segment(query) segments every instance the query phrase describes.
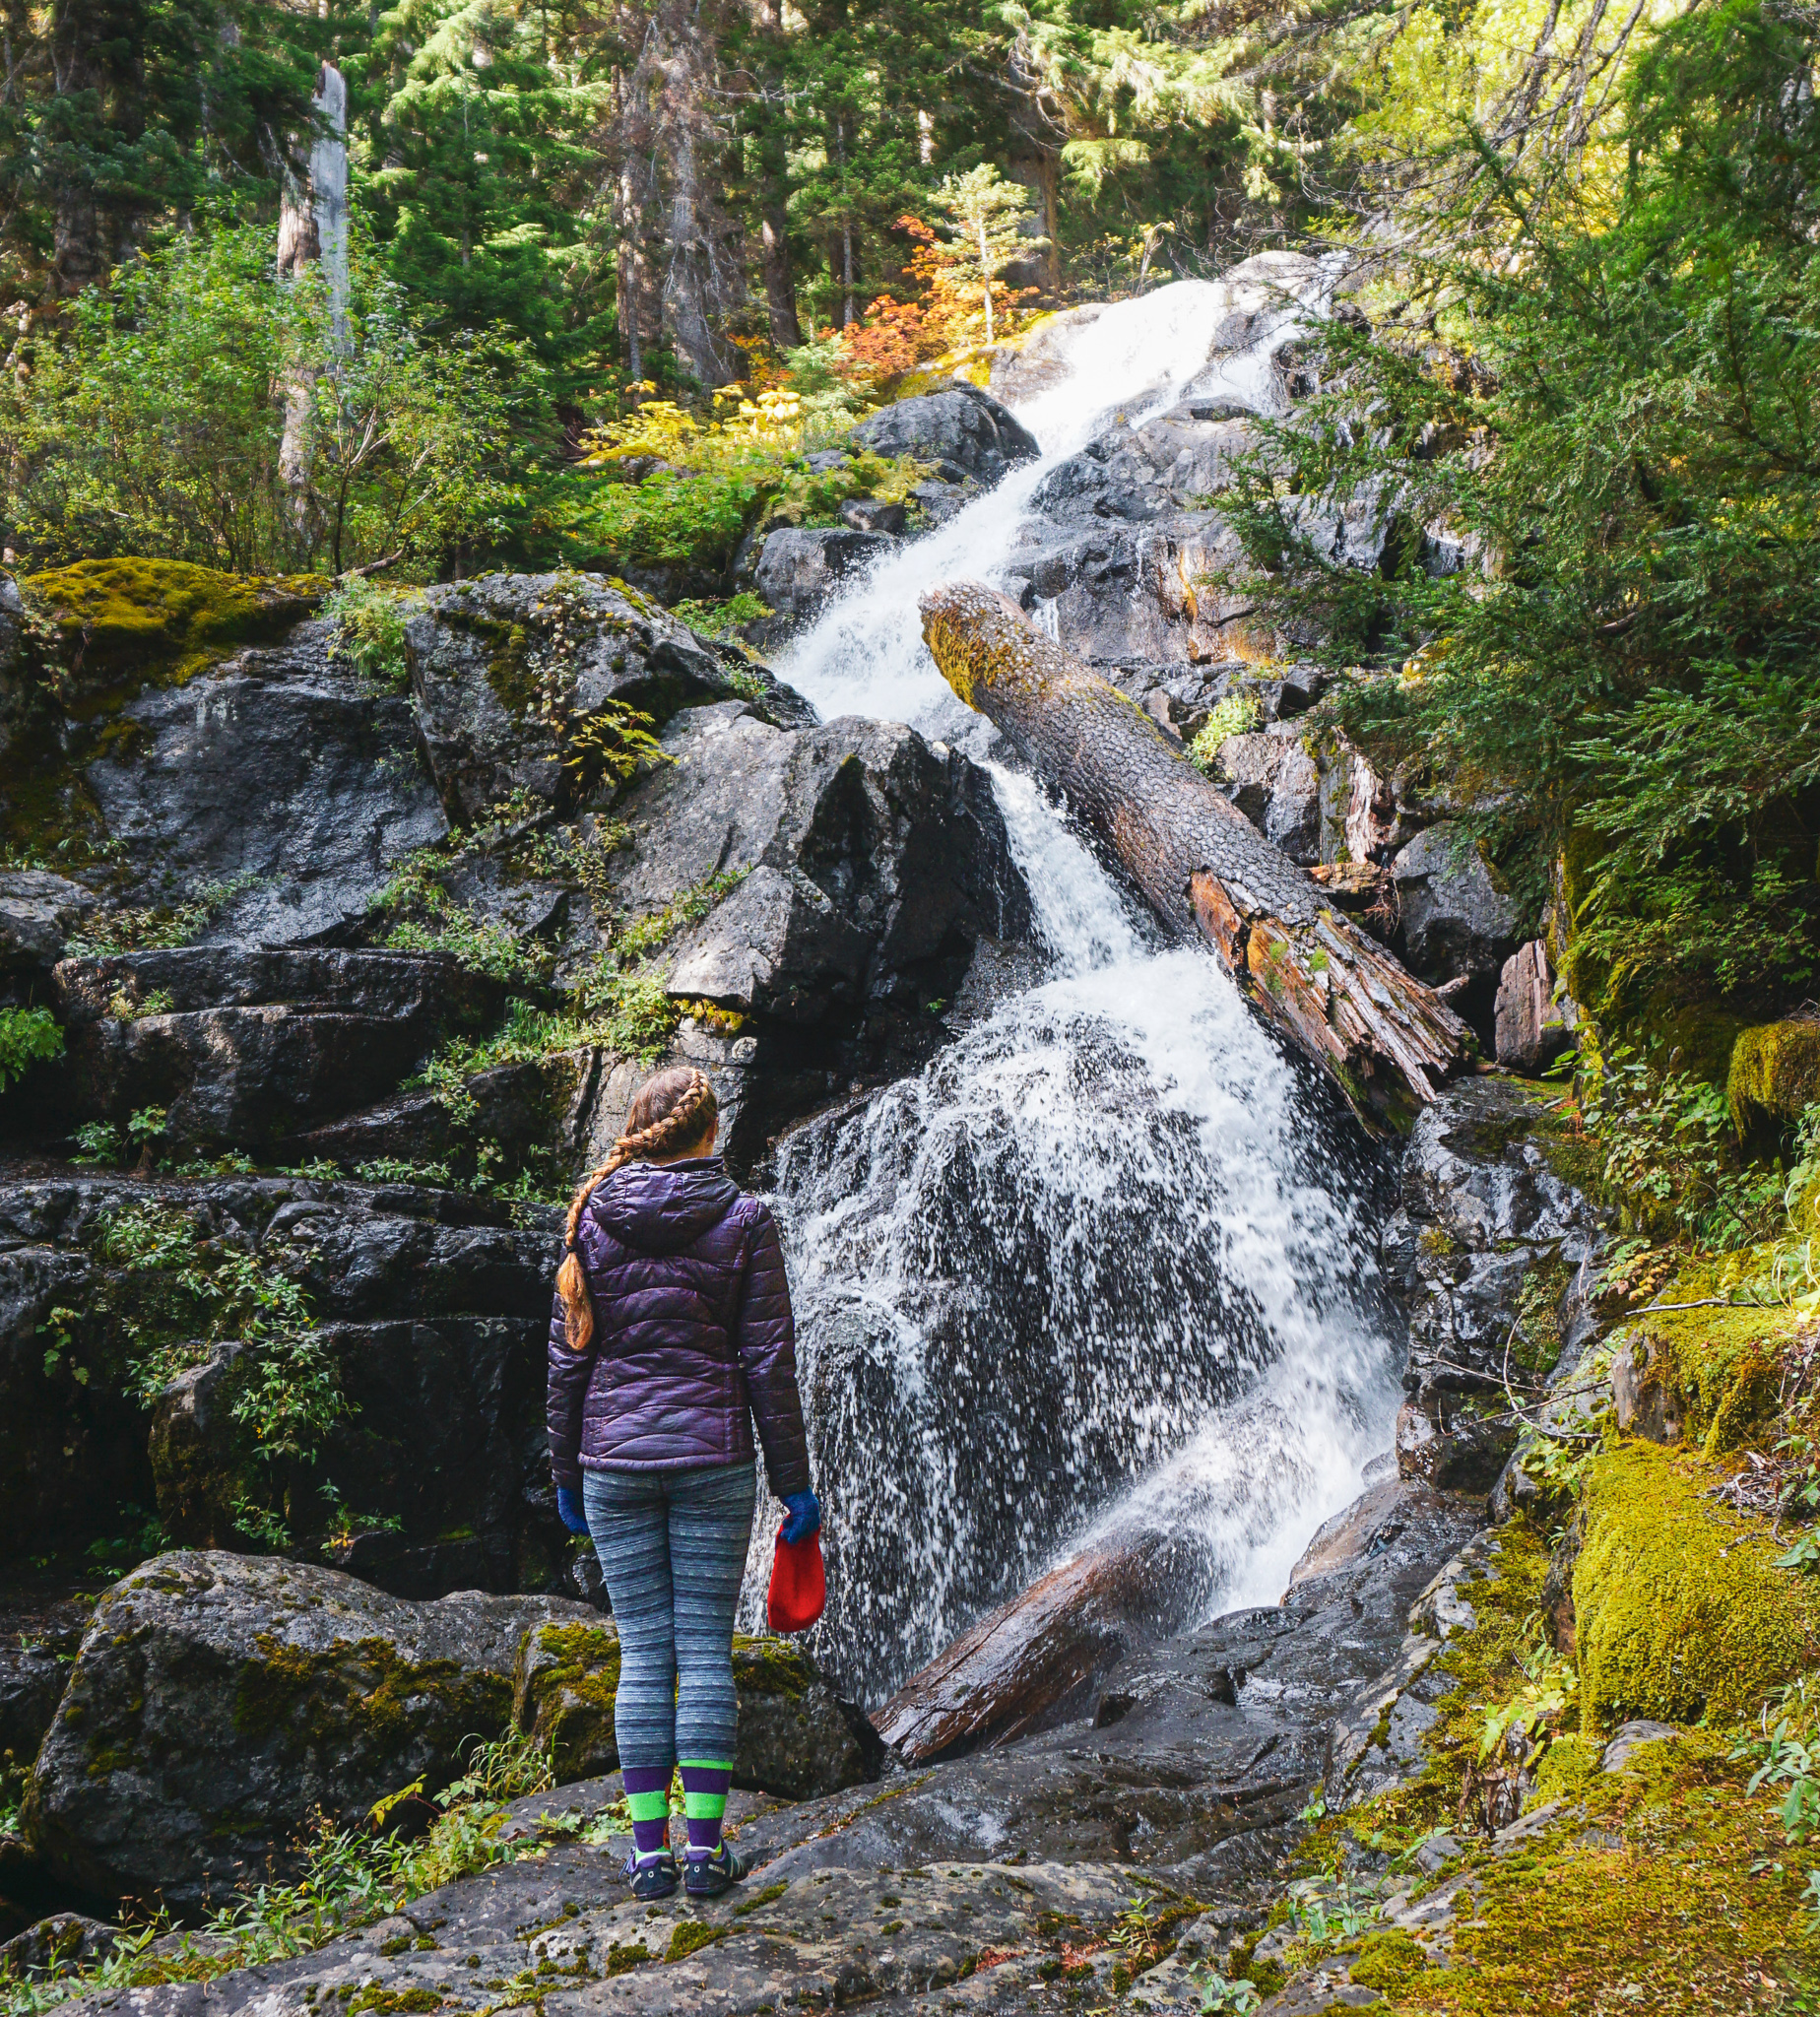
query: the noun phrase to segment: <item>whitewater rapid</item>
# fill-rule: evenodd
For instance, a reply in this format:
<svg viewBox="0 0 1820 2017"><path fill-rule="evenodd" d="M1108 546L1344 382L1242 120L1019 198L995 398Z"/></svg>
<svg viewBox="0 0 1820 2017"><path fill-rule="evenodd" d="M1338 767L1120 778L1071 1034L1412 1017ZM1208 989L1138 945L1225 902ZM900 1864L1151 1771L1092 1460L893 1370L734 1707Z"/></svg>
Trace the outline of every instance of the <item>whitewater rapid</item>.
<svg viewBox="0 0 1820 2017"><path fill-rule="evenodd" d="M1033 779L987 763L1035 909L1048 974L958 1037L921 1074L781 1145L774 1192L798 1307L805 1391L821 1413L831 1604L816 1654L867 1700L878 1701L980 1613L1090 1539L1141 1529L1185 1539L1199 1565L1195 1606L1204 1615L1274 1599L1312 1531L1358 1493L1363 1465L1389 1444L1396 1406L1395 1340L1376 1286L1373 1171L1329 1095L1283 1056L1210 955L1164 944ZM1166 410L1191 378L1207 388L1209 342L1231 302L1220 284L1181 282L1106 310L1075 333L1063 379L1018 411L1045 452L929 536L905 546L826 612L778 668L821 712L905 721L986 757L991 732L951 695L922 642L916 599L932 584L962 577L1001 583L1038 484L1109 422ZM1218 361L1219 387L1265 408L1280 325ZM753 1623L771 1540L755 1536L746 1615Z"/></svg>

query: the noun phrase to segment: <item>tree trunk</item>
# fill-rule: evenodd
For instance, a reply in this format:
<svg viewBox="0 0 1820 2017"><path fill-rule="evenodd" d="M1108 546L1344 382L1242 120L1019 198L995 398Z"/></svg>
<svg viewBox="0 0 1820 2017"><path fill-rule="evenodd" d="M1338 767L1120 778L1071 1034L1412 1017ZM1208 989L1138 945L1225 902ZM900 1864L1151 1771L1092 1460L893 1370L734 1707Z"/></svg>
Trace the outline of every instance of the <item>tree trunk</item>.
<svg viewBox="0 0 1820 2017"><path fill-rule="evenodd" d="M1204 1583L1193 1544L1150 1531L1089 1549L1042 1579L957 1639L896 1693L872 1719L882 1737L914 1764L1003 1742L1089 1712L1100 1683L1127 1653L1177 1630L1198 1605Z"/></svg>
<svg viewBox="0 0 1820 2017"><path fill-rule="evenodd" d="M781 351L801 347L803 341L787 243L788 222L787 114L783 84L783 28L779 0L757 0L754 15L763 61L756 88L755 125L759 207L760 263L772 345Z"/></svg>
<svg viewBox="0 0 1820 2017"><path fill-rule="evenodd" d="M346 121L347 96L345 79L334 65L323 63L312 103L318 122L309 153L306 182L300 187L288 174L282 194L277 244L277 268L281 276L301 274L308 265L322 263L329 285L331 353L338 357L345 351L348 337L349 268ZM294 370L286 391L286 415L279 455L279 473L289 497L289 516L300 540L313 552L321 528L313 482L312 416L317 369L304 362Z"/></svg>
<svg viewBox="0 0 1820 2017"><path fill-rule="evenodd" d="M963 701L987 715L1021 747L1035 767L1106 840L1163 922L1182 936L1200 931L1267 1017L1334 1079L1365 1126L1375 1132L1406 1128L1449 1078L1471 1068L1474 1042L1464 1021L1332 906L1331 898L1253 827L1139 706L1029 624L1008 599L976 583L958 583L933 591L922 599L924 634L942 674Z"/></svg>

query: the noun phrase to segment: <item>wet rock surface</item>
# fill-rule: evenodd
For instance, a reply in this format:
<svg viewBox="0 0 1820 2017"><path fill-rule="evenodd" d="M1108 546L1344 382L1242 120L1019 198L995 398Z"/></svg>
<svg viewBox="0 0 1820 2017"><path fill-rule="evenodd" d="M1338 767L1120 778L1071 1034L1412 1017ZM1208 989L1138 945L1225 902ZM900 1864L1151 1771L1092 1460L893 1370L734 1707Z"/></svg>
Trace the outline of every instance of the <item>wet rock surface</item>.
<svg viewBox="0 0 1820 2017"><path fill-rule="evenodd" d="M418 722L409 698L372 684L332 654L329 625L309 619L279 643L246 648L181 685L150 683L120 708L117 732L81 775L106 833L130 865L138 902L159 903L211 884L235 887L205 928L211 938L280 945L331 940L357 923L405 854L442 838L447 823L418 756Z"/></svg>
<svg viewBox="0 0 1820 2017"><path fill-rule="evenodd" d="M776 644L812 622L843 589L855 585L871 568L896 549L899 526L855 523L836 528L777 528L764 538L752 575L752 590L773 614L753 626L754 640L762 645Z"/></svg>
<svg viewBox="0 0 1820 2017"><path fill-rule="evenodd" d="M898 401L860 424L854 431L855 443L880 456L909 457L934 466L936 478L954 485L970 479L990 488L1016 464L1036 459L1041 451L1036 440L1000 400L974 386L958 382L950 389Z"/></svg>
<svg viewBox="0 0 1820 2017"><path fill-rule="evenodd" d="M1591 1293L1606 1218L1550 1159L1560 1151L1548 1118L1549 1092L1522 1081L1487 1076L1450 1089L1416 1122L1402 1159L1402 1204L1383 1235L1384 1262L1409 1312L1409 1353L1403 1381L1407 1400L1398 1426L1398 1459L1404 1473L1458 1489L1489 1490L1517 1439L1516 1403L1538 1399L1544 1379L1571 1367L1594 1330Z"/></svg>
<svg viewBox="0 0 1820 2017"><path fill-rule="evenodd" d="M1257 1916L1311 1789L1327 1770L1332 1708L1374 1681L1398 1649L1405 1611L1474 1529L1472 1504L1403 1482L1280 1605L1231 1615L1124 1661L1106 1681L1088 1717L1038 1737L800 1804L733 1803L731 1833L754 1872L722 1902L634 1905L617 1872L625 1846L607 1817L618 1783L602 1778L519 1802L506 1825L513 1839L549 1844L541 1858L504 1865L415 1901L404 1914L296 1959L194 1984L105 1992L95 2000L110 2010L298 2012L352 1984L376 2007L411 2008L413 1995L476 2010L534 1981L546 2008L757 2012L797 1998L904 2010L1060 2011L1076 2005L1083 1983L1106 1992L1126 1949L1106 1937L1140 1904L1166 1953L1180 1938L1184 1995L1192 1964Z"/></svg>

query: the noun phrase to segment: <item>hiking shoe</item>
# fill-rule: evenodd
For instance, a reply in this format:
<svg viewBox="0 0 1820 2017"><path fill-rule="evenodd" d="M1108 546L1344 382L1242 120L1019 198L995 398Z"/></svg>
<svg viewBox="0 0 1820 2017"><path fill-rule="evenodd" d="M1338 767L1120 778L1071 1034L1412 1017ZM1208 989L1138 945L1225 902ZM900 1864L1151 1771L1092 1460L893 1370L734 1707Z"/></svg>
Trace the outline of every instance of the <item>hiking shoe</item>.
<svg viewBox="0 0 1820 2017"><path fill-rule="evenodd" d="M679 1872L675 1855L665 1853L652 1859L640 1861L635 1853L627 1857L623 1872L630 1882L634 1898L642 1902L656 1901L673 1895L678 1888Z"/></svg>
<svg viewBox="0 0 1820 2017"><path fill-rule="evenodd" d="M696 1899L717 1897L745 1878L748 1867L724 1841L716 1853L710 1857L689 1856L686 1861L684 1881L687 1895Z"/></svg>

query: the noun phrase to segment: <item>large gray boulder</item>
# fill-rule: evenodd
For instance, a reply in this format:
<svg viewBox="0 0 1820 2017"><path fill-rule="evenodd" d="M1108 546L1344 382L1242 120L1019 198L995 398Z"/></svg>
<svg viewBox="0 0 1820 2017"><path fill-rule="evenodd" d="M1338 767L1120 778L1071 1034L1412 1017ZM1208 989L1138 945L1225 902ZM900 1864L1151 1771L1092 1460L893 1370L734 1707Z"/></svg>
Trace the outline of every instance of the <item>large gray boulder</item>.
<svg viewBox="0 0 1820 2017"><path fill-rule="evenodd" d="M1495 1042L1497 1063L1530 1076L1539 1074L1575 1045L1576 1007L1552 976L1545 940L1537 939L1523 945L1505 964L1500 975L1495 1006Z"/></svg>
<svg viewBox="0 0 1820 2017"><path fill-rule="evenodd" d="M933 465L938 477L952 484L970 479L986 487L997 484L1011 467L1040 457L1038 441L998 399L974 386L959 381L950 389L899 401L864 422L854 430L854 443L880 455L911 458Z"/></svg>
<svg viewBox="0 0 1820 2017"><path fill-rule="evenodd" d="M257 1147L328 1114L343 1113L388 1089L443 1035L488 1024L499 1012L504 988L444 954L206 945L63 960L52 975L70 1055L57 1099L66 1128L78 1121L121 1122L148 1106L165 1109L164 1135L171 1142Z"/></svg>
<svg viewBox="0 0 1820 2017"><path fill-rule="evenodd" d="M204 926L205 936L286 945L324 940L358 923L404 856L442 837L447 823L418 755L418 720L407 696L377 689L332 653L330 624L303 621L282 643L244 648L180 684L151 682L124 703L84 777L106 834L138 880L135 901L162 904L215 887L233 889Z"/></svg>
<svg viewBox="0 0 1820 2017"><path fill-rule="evenodd" d="M751 588L773 614L755 626L752 633L765 643L781 641L796 629L813 621L840 590L897 548L899 542L886 532L844 526L833 528L777 528L764 538L753 573Z"/></svg>
<svg viewBox="0 0 1820 2017"><path fill-rule="evenodd" d="M1295 861L1308 866L1320 859L1320 783L1316 763L1293 722L1230 737L1216 750L1211 775L1259 831Z"/></svg>
<svg viewBox="0 0 1820 2017"><path fill-rule="evenodd" d="M703 921L679 935L665 953L669 992L796 1023L817 1022L894 1000L913 1005L952 995L980 938L1022 939L1031 929L1028 897L986 774L956 750L933 746L909 727L849 718L794 733L775 728L743 702L691 709L665 732L664 747L673 759L635 787L619 807L635 836L618 882L628 904L654 908L718 875L743 878Z"/></svg>
<svg viewBox="0 0 1820 2017"><path fill-rule="evenodd" d="M193 1913L246 1881L296 1867L299 1842L318 1809L339 1826L359 1827L374 1801L420 1778L430 1792L456 1776L465 1739L498 1736L510 1724L513 1666L523 1635L541 1622L592 1614L556 1599L463 1593L427 1604L403 1601L330 1569L211 1552L176 1552L146 1563L99 1601L28 1787L26 1830L54 1877L98 1896L161 1897L175 1910Z"/></svg>
<svg viewBox="0 0 1820 2017"><path fill-rule="evenodd" d="M775 721L797 723L812 717L805 702L729 647L712 646L641 593L608 577L567 572L539 575L492 574L425 591L403 633L422 746L447 813L462 823L478 821L517 790L552 808L566 810L596 781L584 755L591 729L617 701L663 720L686 704L741 694Z"/></svg>

